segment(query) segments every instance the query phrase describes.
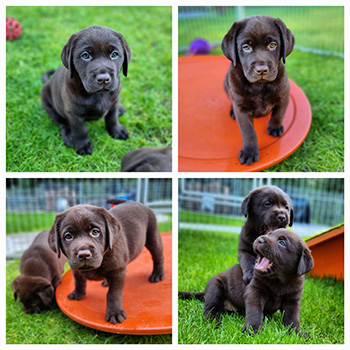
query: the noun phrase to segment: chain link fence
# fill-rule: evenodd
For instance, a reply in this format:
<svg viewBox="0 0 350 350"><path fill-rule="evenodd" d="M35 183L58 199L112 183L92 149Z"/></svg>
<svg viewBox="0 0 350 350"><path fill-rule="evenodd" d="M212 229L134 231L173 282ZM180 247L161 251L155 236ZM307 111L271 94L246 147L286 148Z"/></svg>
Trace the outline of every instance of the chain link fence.
<svg viewBox="0 0 350 350"><path fill-rule="evenodd" d="M300 178L278 179L190 179L179 179L179 228L190 230L204 230L210 232L221 231L239 233L245 220L241 212L241 204L246 195L254 188L267 184L276 185L289 194L292 200L295 220L292 230L303 236L312 236L338 224L344 222L344 179L304 179Z"/></svg>
<svg viewBox="0 0 350 350"><path fill-rule="evenodd" d="M157 215L160 232L170 232L172 228L172 179L166 179L7 179L6 186L6 220L7 244L6 248L7 258L19 257L30 244L35 236L42 230L51 228L56 214L74 205L81 204L89 204L107 208L111 207L106 203L106 199L117 198L138 201L152 208Z"/></svg>
<svg viewBox="0 0 350 350"><path fill-rule="evenodd" d="M344 6L180 6L178 15L179 39L179 53L182 54L186 52L190 44L194 39L201 38L209 42L213 47L217 46L219 47L224 36L234 22L248 16L262 14L274 17L281 18L294 35L296 39L295 48L300 50L314 52L318 54L326 54L344 57Z"/></svg>

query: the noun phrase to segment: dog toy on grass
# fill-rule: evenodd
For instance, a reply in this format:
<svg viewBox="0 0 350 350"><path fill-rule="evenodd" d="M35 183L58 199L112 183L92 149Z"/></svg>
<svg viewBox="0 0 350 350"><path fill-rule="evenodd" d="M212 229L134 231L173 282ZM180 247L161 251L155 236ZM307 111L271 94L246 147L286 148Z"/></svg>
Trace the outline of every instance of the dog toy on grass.
<svg viewBox="0 0 350 350"><path fill-rule="evenodd" d="M6 40L13 40L18 38L21 34L22 29L21 26L19 22L13 18L8 17L7 19L6 17Z"/></svg>

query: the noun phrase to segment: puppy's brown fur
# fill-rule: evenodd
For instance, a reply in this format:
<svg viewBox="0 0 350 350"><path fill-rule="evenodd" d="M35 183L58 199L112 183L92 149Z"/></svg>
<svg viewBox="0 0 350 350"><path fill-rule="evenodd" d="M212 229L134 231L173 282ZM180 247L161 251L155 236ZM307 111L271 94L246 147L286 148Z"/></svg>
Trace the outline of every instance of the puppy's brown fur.
<svg viewBox="0 0 350 350"><path fill-rule="evenodd" d="M74 147L77 153L83 155L92 153L92 144L88 136L88 131L85 121L105 118L106 127L108 132L112 137L124 140L128 138L128 134L124 126L118 122L118 114L122 114L126 111L119 106L119 96L121 89L120 71L127 77L128 66L131 56L131 51L123 36L110 28L99 26L93 26L84 29L72 35L62 50L61 57L63 65L59 69L46 72L42 79L45 84L42 90L42 104L48 114L61 130L61 135L65 144L70 147ZM49 76L53 74L52 78L49 81Z"/></svg>
<svg viewBox="0 0 350 350"><path fill-rule="evenodd" d="M278 187L267 185L255 189L249 193L242 203L241 209L243 214L247 217L247 221L243 225L240 236L238 253L239 263L243 272L243 280L248 284L253 275L254 266L256 258L256 254L253 248L253 241L259 236L278 228L284 228L293 225L294 215L291 198Z"/></svg>
<svg viewBox="0 0 350 350"><path fill-rule="evenodd" d="M158 229L156 217L153 211L140 203L115 199L107 201L117 205L108 211L104 208L88 205L77 205L56 216L54 224L50 232L49 241L51 249L60 256L61 252L66 255L73 272L75 281L75 290L68 295L69 299L76 300L82 299L86 293L86 280L106 280L108 284L106 320L114 324L122 322L126 317L126 313L123 308L122 297L127 265L139 255L145 245L153 257L153 271L149 278L150 282L158 282L164 278L164 262L162 241Z"/></svg>
<svg viewBox="0 0 350 350"><path fill-rule="evenodd" d="M215 318L219 320L220 314L226 310L246 313L246 321L242 331L249 330L252 326L254 333L261 327L265 315L272 314L279 310L284 311L283 321L286 326L291 326L296 332L300 332L300 306L303 289L304 275L313 268L313 261L311 253L306 244L297 234L285 229L279 229L259 237L253 243L254 250L258 257L252 280L248 286L243 282L243 275L240 265L235 265L210 279L205 291L205 303L204 312L207 318Z"/></svg>
<svg viewBox="0 0 350 350"><path fill-rule="evenodd" d="M284 130L282 123L289 100L289 92L290 88L284 64L287 56L292 52L294 45L294 38L291 32L280 19L262 15L248 17L234 23L222 41L222 49L225 56L232 61L224 82L224 86L232 105L230 115L237 120L242 137L243 145L239 155L240 163L249 165L259 160L259 150L257 136L254 127L254 118L266 116L272 111L271 118L268 125L267 133L274 137L282 136Z"/></svg>
<svg viewBox="0 0 350 350"><path fill-rule="evenodd" d="M21 259L20 266L21 275L14 280L11 285L14 292L14 296L15 300L19 299L23 305L23 308L26 313L33 313L48 310L52 307L55 299L55 289L61 282L61 278L66 260L64 256L58 258L50 248L48 244L48 237L49 231L47 230L38 234L29 248L24 253Z"/></svg>

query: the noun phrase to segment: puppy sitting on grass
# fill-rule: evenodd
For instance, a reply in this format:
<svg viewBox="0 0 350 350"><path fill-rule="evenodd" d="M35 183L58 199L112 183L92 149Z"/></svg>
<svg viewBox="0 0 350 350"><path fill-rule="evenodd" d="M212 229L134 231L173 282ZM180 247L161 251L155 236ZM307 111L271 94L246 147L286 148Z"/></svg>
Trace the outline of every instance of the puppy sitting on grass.
<svg viewBox="0 0 350 350"><path fill-rule="evenodd" d="M272 314L279 310L283 311L283 322L285 326L289 326L294 329L296 333L300 332L300 307L303 290L304 274L310 271L313 267L313 259L310 251L305 242L296 234L286 229L278 229L254 240L253 246L257 259L254 270L253 278L247 286L243 279L243 275L240 265L235 265L211 278L208 283L204 293L179 292L179 295L186 298L193 297L200 299L205 298L204 314L207 319L215 319L219 321L221 314L226 311L235 311L246 315L245 327L241 330L255 333L262 327L264 316Z"/></svg>

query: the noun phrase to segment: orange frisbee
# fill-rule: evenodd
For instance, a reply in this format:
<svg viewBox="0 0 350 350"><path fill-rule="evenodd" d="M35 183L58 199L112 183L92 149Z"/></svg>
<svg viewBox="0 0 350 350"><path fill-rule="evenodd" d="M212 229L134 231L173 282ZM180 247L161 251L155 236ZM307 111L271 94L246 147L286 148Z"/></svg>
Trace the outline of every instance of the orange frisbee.
<svg viewBox="0 0 350 350"><path fill-rule="evenodd" d="M257 134L260 153L259 161L249 166L240 164L238 157L239 152L242 146L242 139L237 122L229 116L231 104L224 90L224 79L231 63L225 56L192 56L192 57L179 57L179 172L217 172L260 171L280 162L291 154L299 147L306 137L310 128L312 116L310 105L304 93L294 82L290 80L290 99L283 123L284 131L282 137L273 137L267 134L266 130L270 116L255 119L254 123Z"/></svg>
<svg viewBox="0 0 350 350"><path fill-rule="evenodd" d="M153 264L151 256L148 250L145 247L140 256L129 264L127 268L126 278L123 296L123 306L127 314L127 318L122 323L118 323L114 325L105 320L107 287L103 287L100 281L87 281L87 290L86 295L81 301L75 301L68 299L68 294L74 290L74 278L71 270L67 271L56 291L56 299L59 307L66 315L75 321L88 327L107 332L135 335L166 334L172 333L172 237L171 233L163 233L162 237L165 261L165 277L163 281L156 283L149 282L148 278L152 271Z"/></svg>

